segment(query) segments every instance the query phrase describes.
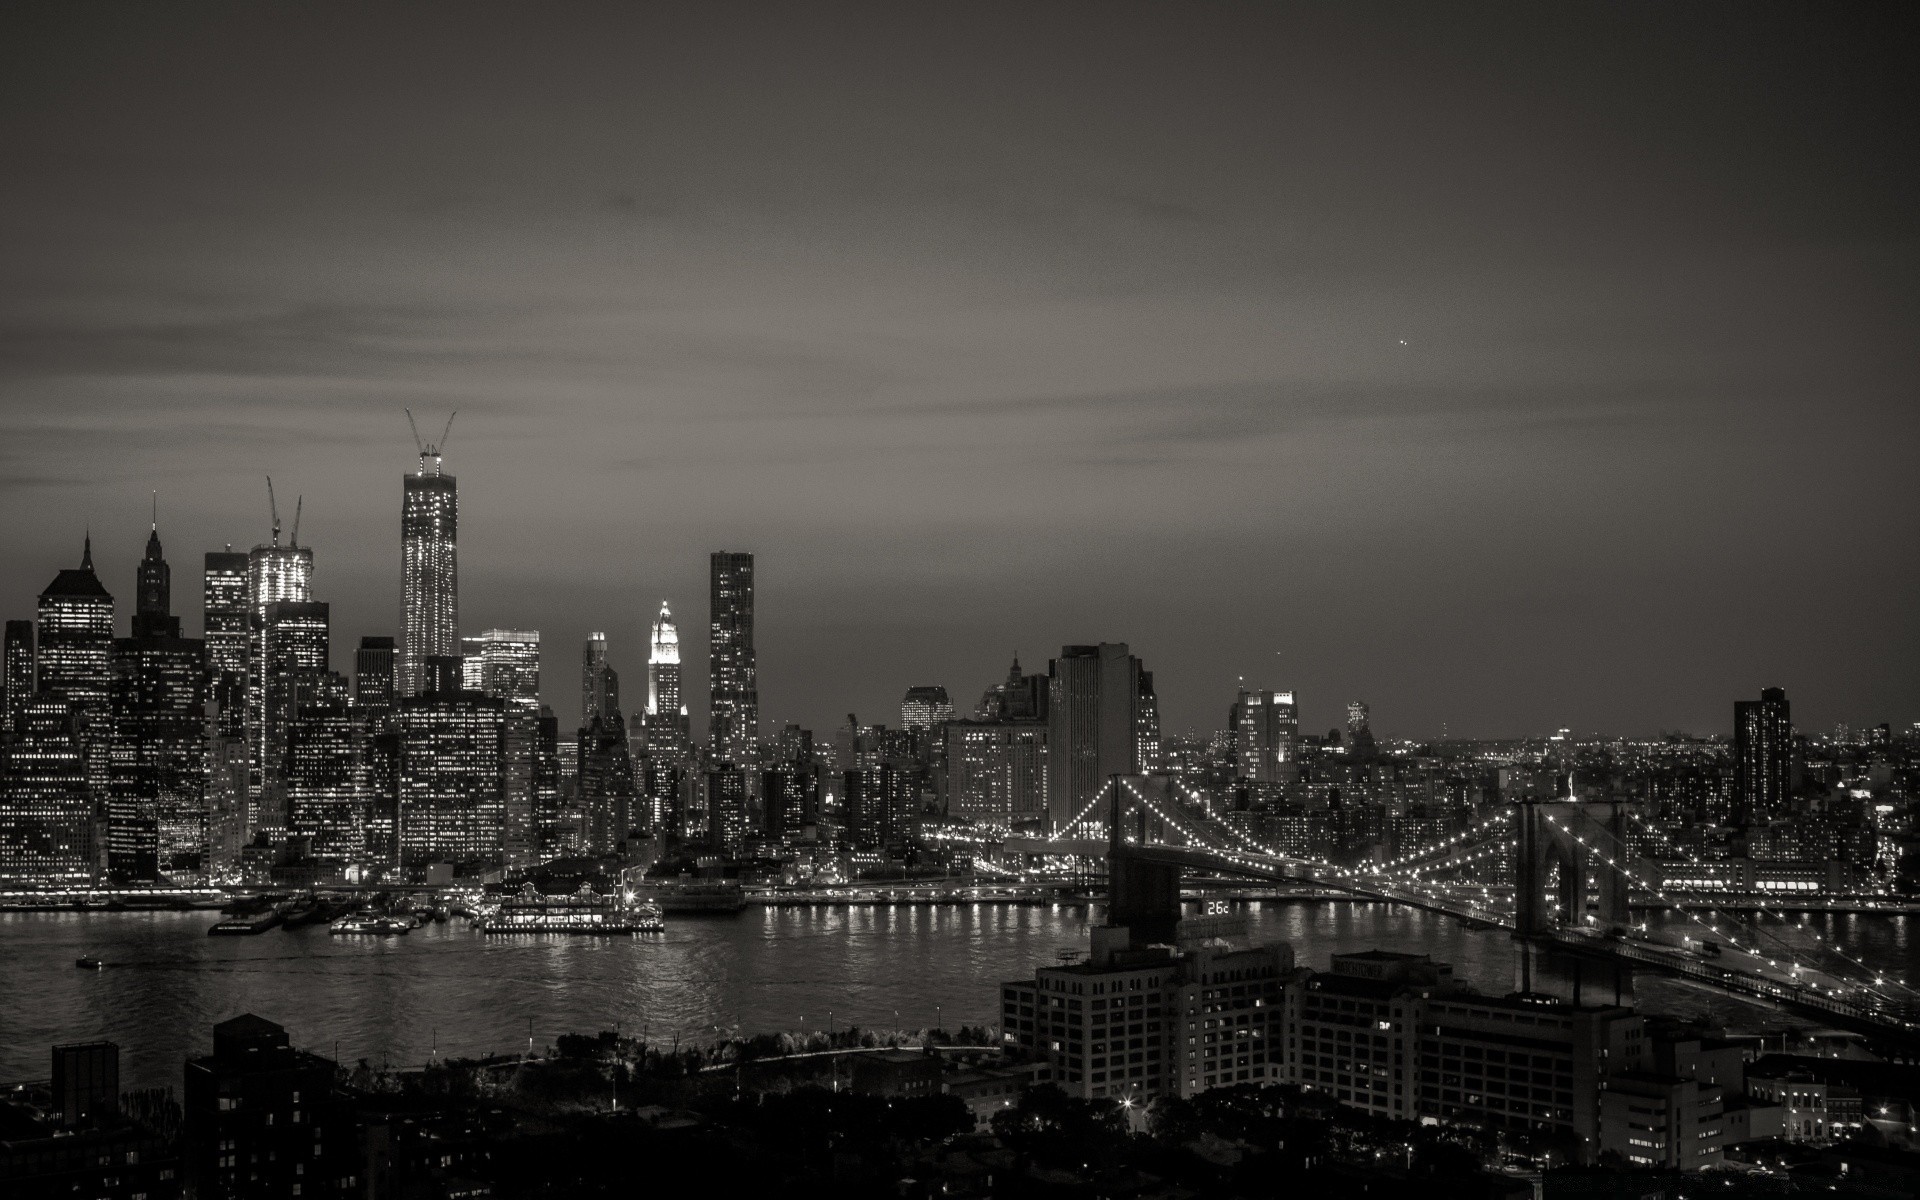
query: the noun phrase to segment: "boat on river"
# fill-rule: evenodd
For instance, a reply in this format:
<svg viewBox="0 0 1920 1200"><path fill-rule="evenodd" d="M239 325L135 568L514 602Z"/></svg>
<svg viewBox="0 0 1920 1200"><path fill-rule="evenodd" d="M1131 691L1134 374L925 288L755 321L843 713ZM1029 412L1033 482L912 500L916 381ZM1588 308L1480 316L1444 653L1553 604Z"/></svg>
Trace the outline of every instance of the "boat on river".
<svg viewBox="0 0 1920 1200"><path fill-rule="evenodd" d="M401 917L378 913L364 912L347 915L331 923L330 935L366 935L387 936L408 934L415 926L415 921L410 917Z"/></svg>
<svg viewBox="0 0 1920 1200"><path fill-rule="evenodd" d="M529 882L518 894L481 906L475 918L475 928L487 934L512 933L626 934L659 932L665 927L659 906L644 901L628 904L618 895L602 895L585 883L576 892L564 895L544 895Z"/></svg>
<svg viewBox="0 0 1920 1200"><path fill-rule="evenodd" d="M248 936L261 934L278 926L284 917L279 909L271 909L263 913L232 916L213 925L208 931L208 936Z"/></svg>

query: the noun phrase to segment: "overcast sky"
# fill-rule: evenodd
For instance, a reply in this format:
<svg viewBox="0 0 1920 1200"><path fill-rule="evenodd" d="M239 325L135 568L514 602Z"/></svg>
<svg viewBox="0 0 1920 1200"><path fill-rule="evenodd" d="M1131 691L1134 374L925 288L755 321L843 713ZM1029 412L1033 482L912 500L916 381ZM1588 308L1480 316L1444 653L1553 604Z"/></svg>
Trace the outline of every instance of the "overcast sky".
<svg viewBox="0 0 1920 1200"><path fill-rule="evenodd" d="M333 602L337 667L360 635L398 629L400 477L414 461L403 406L433 429L459 408L445 462L460 481L461 626L541 629L548 701L576 718L580 638L606 629L631 704L644 694L644 624L664 595L681 615L696 721L703 721L707 551L756 552L762 722L894 721L908 685L943 683L964 710L1017 652L1035 670L1064 642L1129 641L1154 672L1169 730L1219 727L1237 683L1298 689L1306 726L1323 730L1364 697L1385 735L1730 729L1732 699L1784 685L1803 727L1920 720L1920 538L1915 45L1865 7L1796 5L1364 5L983 5L7 5L0 40L0 613L21 617L92 526L97 563L125 618L154 488L180 610L197 632L199 554L266 539L268 473L316 554L316 598Z"/></svg>

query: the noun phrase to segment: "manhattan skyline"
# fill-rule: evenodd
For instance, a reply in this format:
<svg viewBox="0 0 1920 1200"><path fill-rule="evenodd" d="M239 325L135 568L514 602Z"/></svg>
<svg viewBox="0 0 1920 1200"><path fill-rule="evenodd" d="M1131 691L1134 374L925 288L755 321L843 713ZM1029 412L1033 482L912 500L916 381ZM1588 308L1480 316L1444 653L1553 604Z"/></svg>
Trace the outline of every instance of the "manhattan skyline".
<svg viewBox="0 0 1920 1200"><path fill-rule="evenodd" d="M1325 730L1365 698L1385 736L1499 736L1575 730L1728 732L1725 697L1785 687L1805 729L1916 719L1920 644L1911 620L1920 514L1906 476L1914 444L1914 188L1904 42L1872 14L1757 9L1743 22L1705 5L1619 25L1600 10L1242 14L1073 9L973 24L952 13L849 9L858 38L817 9L735 25L705 13L487 12L447 29L448 9L377 15L266 11L206 26L184 11L15 10L0 138L20 168L0 183L0 211L21 231L0 256L0 483L11 509L0 606L21 615L90 531L100 579L130 613L152 489L174 568L270 540L263 476L305 501L301 532L340 647L400 631L398 481L417 462L403 407L429 425L460 408L445 465L462 483L460 630L540 629L548 701L565 712L580 641L603 628L630 689L644 679L649 623L665 598L682 617L692 727L706 722L706 555L723 547L755 554L761 729L889 718L909 685L942 684L964 710L1016 652L1031 669L1068 644L1124 640L1154 669L1165 729L1218 729L1239 686L1296 691L1304 730ZM180 578L173 607L199 632L198 593Z"/></svg>

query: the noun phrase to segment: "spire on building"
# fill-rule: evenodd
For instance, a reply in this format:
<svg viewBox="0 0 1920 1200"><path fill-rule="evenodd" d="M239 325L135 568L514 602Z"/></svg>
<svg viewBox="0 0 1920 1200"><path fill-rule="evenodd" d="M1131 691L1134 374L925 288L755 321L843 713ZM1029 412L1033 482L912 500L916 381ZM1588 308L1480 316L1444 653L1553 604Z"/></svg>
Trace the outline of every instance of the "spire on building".
<svg viewBox="0 0 1920 1200"><path fill-rule="evenodd" d="M86 532L83 544L83 559L81 569L87 571L94 570L91 555L90 528Z"/></svg>

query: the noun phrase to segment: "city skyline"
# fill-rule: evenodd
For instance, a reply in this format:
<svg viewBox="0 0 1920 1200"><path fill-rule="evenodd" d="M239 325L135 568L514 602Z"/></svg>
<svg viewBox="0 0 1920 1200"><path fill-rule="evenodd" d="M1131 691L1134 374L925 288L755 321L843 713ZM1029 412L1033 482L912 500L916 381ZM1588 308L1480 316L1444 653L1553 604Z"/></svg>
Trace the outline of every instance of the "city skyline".
<svg viewBox="0 0 1920 1200"><path fill-rule="evenodd" d="M778 13L745 30L704 14L501 14L446 30L436 9L342 17L274 10L202 30L165 5L116 23L69 7L25 9L7 63L22 102L0 116L13 160L0 208L22 237L0 259L0 473L14 517L0 560L0 608L19 615L90 525L112 589L129 595L151 489L175 554L265 541L261 475L308 499L304 529L341 639L399 633L393 483L415 458L402 413L462 412L448 469L462 478L462 625L543 630L551 680L588 630L607 629L619 669L639 680L650 612L664 597L697 616L710 550L749 548L762 566L762 714L822 728L844 711L891 711L905 686L939 682L960 696L1065 644L1126 640L1159 670L1165 727L1210 729L1245 684L1297 692L1306 728L1333 728L1347 700L1368 698L1388 733L1725 730L1722 697L1782 685L1813 727L1914 718L1920 649L1909 615L1920 526L1904 463L1916 436L1910 339L1913 164L1888 153L1914 100L1900 41L1864 11L1718 22L1703 7L1621 24L1601 10L1322 13L1026 14L975 25L936 13L854 7L849 23ZM705 639L689 636L687 672L704 673Z"/></svg>

